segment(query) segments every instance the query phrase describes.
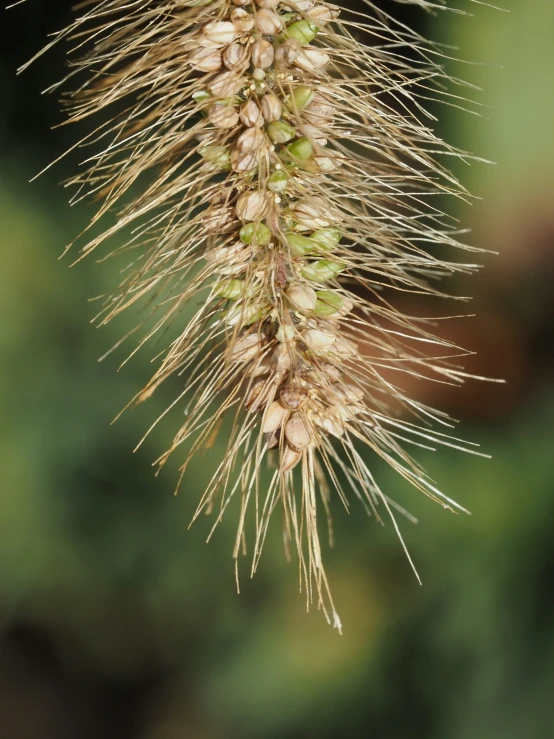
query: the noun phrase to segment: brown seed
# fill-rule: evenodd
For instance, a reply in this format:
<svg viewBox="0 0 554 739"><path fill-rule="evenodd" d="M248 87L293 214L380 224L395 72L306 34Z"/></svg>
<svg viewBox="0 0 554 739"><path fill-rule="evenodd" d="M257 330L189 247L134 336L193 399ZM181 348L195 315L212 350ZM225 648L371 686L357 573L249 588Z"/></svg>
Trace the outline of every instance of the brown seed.
<svg viewBox="0 0 554 739"><path fill-rule="evenodd" d="M281 454L280 465L283 472L291 470L299 463L302 458L302 453L297 451L293 449L286 444Z"/></svg>
<svg viewBox="0 0 554 739"><path fill-rule="evenodd" d="M245 406L247 410L253 413L262 410L267 403L273 391L272 388L272 384L265 379L257 382L252 386L245 400Z"/></svg>
<svg viewBox="0 0 554 739"><path fill-rule="evenodd" d="M302 415L295 412L287 422L285 426L285 437L290 446L295 450L300 451L309 445L311 441L310 433L306 423Z"/></svg>
<svg viewBox="0 0 554 739"><path fill-rule="evenodd" d="M319 23L325 23L336 19L340 14L340 7L333 5L316 5L305 11L307 16L315 20Z"/></svg>
<svg viewBox="0 0 554 739"><path fill-rule="evenodd" d="M263 116L267 123L279 120L282 112L282 105L278 97L272 93L268 93L261 99L261 105Z"/></svg>
<svg viewBox="0 0 554 739"><path fill-rule="evenodd" d="M222 58L221 51L218 49L199 47L189 58L189 62L192 68L198 71L208 72L217 71L222 67Z"/></svg>
<svg viewBox="0 0 554 739"><path fill-rule="evenodd" d="M247 66L249 55L249 51L248 47L238 44L232 44L227 46L223 53L223 62L226 68L232 71L244 68Z"/></svg>
<svg viewBox="0 0 554 739"><path fill-rule="evenodd" d="M255 21L257 29L263 34L268 35L276 35L282 29L282 19L276 13L269 9L262 8L257 12Z"/></svg>
<svg viewBox="0 0 554 739"><path fill-rule="evenodd" d="M249 100L241 105L239 113L241 121L245 126L252 127L261 127L264 123L264 118L260 109L256 102L253 100Z"/></svg>
<svg viewBox="0 0 554 739"><path fill-rule="evenodd" d="M297 67L309 72L313 72L324 67L329 63L330 59L329 55L315 48L303 48L294 62Z"/></svg>
<svg viewBox="0 0 554 739"><path fill-rule="evenodd" d="M326 375L330 382L336 382L340 381L343 377L343 372L336 366L332 364L328 363L323 363L321 366L321 371Z"/></svg>
<svg viewBox="0 0 554 739"><path fill-rule="evenodd" d="M256 152L250 152L244 153L235 148L231 154L231 166L234 172L247 172L255 169L258 165L258 158Z"/></svg>
<svg viewBox="0 0 554 739"><path fill-rule="evenodd" d="M243 221L253 222L262 220L267 211L268 205L266 197L263 192L255 190L256 191L249 191L244 193L238 198L236 206L236 214L239 219Z"/></svg>
<svg viewBox="0 0 554 739"><path fill-rule="evenodd" d="M280 428L287 414L286 409L277 401L273 401L268 407L264 415L264 419L262 429L263 433L274 433Z"/></svg>
<svg viewBox="0 0 554 739"><path fill-rule="evenodd" d="M281 389L279 398L282 405L289 410L298 410L305 404L308 398L308 392L304 387L298 384L291 383L291 384L285 386Z"/></svg>
<svg viewBox="0 0 554 739"><path fill-rule="evenodd" d="M301 49L301 45L297 39L290 38L277 48L275 55L275 64L278 69L286 68L292 65L299 56Z"/></svg>
<svg viewBox="0 0 554 739"><path fill-rule="evenodd" d="M232 23L225 21L213 21L206 24L203 28L198 40L202 46L217 48L232 43L236 35L236 30Z"/></svg>
<svg viewBox="0 0 554 739"><path fill-rule="evenodd" d="M236 75L234 72L229 71L219 74L208 86L209 91L217 98L231 98L243 88L245 83L244 79Z"/></svg>
<svg viewBox="0 0 554 739"><path fill-rule="evenodd" d="M209 120L218 128L223 129L235 127L239 120L239 116L237 112L233 107L223 104L216 104L209 110Z"/></svg>
<svg viewBox="0 0 554 739"><path fill-rule="evenodd" d="M286 343L282 343L275 349L271 357L271 364L277 374L285 373L291 367L291 357L289 349Z"/></svg>
<svg viewBox="0 0 554 739"><path fill-rule="evenodd" d="M231 348L230 355L231 362L247 362L254 358L258 353L261 347L261 343L259 337L256 333L250 333L239 338Z"/></svg>
<svg viewBox="0 0 554 739"><path fill-rule="evenodd" d="M236 149L243 153L253 153L257 154L261 150L265 143L266 139L264 132L259 128L253 127L251 128L247 128L238 138L236 144Z"/></svg>
<svg viewBox="0 0 554 739"><path fill-rule="evenodd" d="M252 14L241 8L235 8L231 14L231 20L236 29L241 33L246 33L254 27L255 22Z"/></svg>
<svg viewBox="0 0 554 739"><path fill-rule="evenodd" d="M362 400L364 396L364 391L359 387L351 383L341 382L333 386L333 390L339 397L350 403L356 403Z"/></svg>
<svg viewBox="0 0 554 739"><path fill-rule="evenodd" d="M255 68L265 69L273 63L274 57L274 49L272 44L266 39L261 38L257 40L252 46L252 62Z"/></svg>

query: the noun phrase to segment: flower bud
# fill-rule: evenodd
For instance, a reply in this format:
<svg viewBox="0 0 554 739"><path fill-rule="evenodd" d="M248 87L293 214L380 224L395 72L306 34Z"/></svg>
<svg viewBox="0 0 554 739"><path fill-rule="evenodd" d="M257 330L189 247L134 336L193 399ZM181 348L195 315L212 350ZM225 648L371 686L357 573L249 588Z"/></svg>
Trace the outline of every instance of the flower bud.
<svg viewBox="0 0 554 739"><path fill-rule="evenodd" d="M343 305L343 301L341 297L332 291L323 290L321 291L317 291L317 302L313 312L320 317L325 317L333 315L339 312Z"/></svg>
<svg viewBox="0 0 554 739"><path fill-rule="evenodd" d="M240 337L231 348L230 353L230 360L233 362L247 362L253 359L257 355L261 348L261 342L257 333L253 332Z"/></svg>
<svg viewBox="0 0 554 739"><path fill-rule="evenodd" d="M335 343L336 337L333 335L318 329L308 329L302 332L302 337L305 342L310 348L317 349L327 348L331 346Z"/></svg>
<svg viewBox="0 0 554 739"><path fill-rule="evenodd" d="M270 243L272 236L270 229L264 224L259 222L257 223L249 223L244 225L240 230L239 235L242 242L246 244L252 244L261 246L265 246Z"/></svg>
<svg viewBox="0 0 554 739"><path fill-rule="evenodd" d="M282 20L276 13L269 9L263 8L256 13L255 21L256 27L259 31L261 33L265 35L276 35L282 29Z"/></svg>
<svg viewBox="0 0 554 739"><path fill-rule="evenodd" d="M189 56L189 63L194 70L208 72L218 71L222 65L222 55L219 49L200 47Z"/></svg>
<svg viewBox="0 0 554 739"><path fill-rule="evenodd" d="M261 99L261 106L264 119L268 123L279 120L282 112L282 105L278 97L272 93L268 93Z"/></svg>
<svg viewBox="0 0 554 739"><path fill-rule="evenodd" d="M308 138L302 137L289 144L286 148L292 159L296 162L303 162L308 160L312 155L314 150L312 145Z"/></svg>
<svg viewBox="0 0 554 739"><path fill-rule="evenodd" d="M231 21L239 33L246 33L254 27L255 22L252 14L241 8L236 8L231 13Z"/></svg>
<svg viewBox="0 0 554 739"><path fill-rule="evenodd" d="M223 53L223 62L226 68L232 71L245 67L247 65L249 57L249 51L248 47L238 44L232 44L227 46Z"/></svg>
<svg viewBox="0 0 554 739"><path fill-rule="evenodd" d="M294 204L293 209L294 215L299 224L307 228L318 229L329 227L334 221L338 220L338 215L331 207L329 202L318 196L313 196L300 199Z"/></svg>
<svg viewBox="0 0 554 739"><path fill-rule="evenodd" d="M281 454L280 461L280 467L283 473L293 469L300 461L302 458L302 453L291 448L290 446L286 445L283 450Z"/></svg>
<svg viewBox="0 0 554 739"><path fill-rule="evenodd" d="M206 24L203 28L198 40L201 46L218 48L232 43L236 36L236 30L233 24L227 21L213 21Z"/></svg>
<svg viewBox="0 0 554 739"><path fill-rule="evenodd" d="M271 140L275 143L285 143L295 137L296 133L296 129L288 124L287 124L282 121L274 121L269 123L266 130Z"/></svg>
<svg viewBox="0 0 554 739"><path fill-rule="evenodd" d="M315 48L308 48L301 50L294 64L305 71L313 72L324 67L329 63L330 59L329 55Z"/></svg>
<svg viewBox="0 0 554 739"><path fill-rule="evenodd" d="M223 298L231 300L235 300L243 294L244 288L244 283L242 280L234 279L221 282L217 285L215 290L216 294Z"/></svg>
<svg viewBox="0 0 554 739"><path fill-rule="evenodd" d="M218 128L223 129L235 127L239 120L239 116L236 110L228 104L217 102L209 109L209 120Z"/></svg>
<svg viewBox="0 0 554 739"><path fill-rule="evenodd" d="M280 402L286 409L295 411L304 406L308 399L308 392L305 387L296 383L291 383L283 387L280 392L279 399Z"/></svg>
<svg viewBox="0 0 554 739"><path fill-rule="evenodd" d="M272 44L266 39L263 38L256 40L252 47L251 57L253 66L260 69L264 69L270 66L274 60L274 49Z"/></svg>
<svg viewBox="0 0 554 739"><path fill-rule="evenodd" d="M311 441L310 433L306 422L301 414L295 413L291 417L287 422L285 426L285 437L289 445L296 451L300 451L309 445Z"/></svg>
<svg viewBox="0 0 554 739"><path fill-rule="evenodd" d="M286 295L289 302L294 309L303 313L308 313L314 310L317 300L317 296L315 290L308 286L300 285L295 285L289 289Z"/></svg>
<svg viewBox="0 0 554 739"><path fill-rule="evenodd" d="M245 83L244 78L237 76L235 72L228 71L220 74L211 82L208 85L208 89L216 98L231 98L243 88Z"/></svg>
<svg viewBox="0 0 554 739"><path fill-rule="evenodd" d="M273 433L279 429L288 413L278 401L273 401L266 410L264 417L262 428L262 433Z"/></svg>
<svg viewBox="0 0 554 739"><path fill-rule="evenodd" d="M301 257L311 253L314 249L314 242L309 238L293 232L287 232L285 235L291 251L294 256Z"/></svg>
<svg viewBox="0 0 554 739"><path fill-rule="evenodd" d="M240 195L237 201L236 208L236 214L239 219L243 221L257 221L262 220L266 213L268 206L266 198L262 192L256 190L246 192Z"/></svg>
<svg viewBox="0 0 554 739"><path fill-rule="evenodd" d="M290 38L294 38L303 46L309 43L314 39L318 32L318 27L316 23L309 19L303 19L295 22L285 28L285 34Z"/></svg>
<svg viewBox="0 0 554 739"><path fill-rule="evenodd" d="M287 187L288 183L288 175L282 170L275 170L270 176L267 181L267 186L270 191L277 194L285 191Z"/></svg>
<svg viewBox="0 0 554 739"><path fill-rule="evenodd" d="M289 108L294 111L300 111L310 104L314 98L315 93L308 85L301 85L294 89L292 94L287 97L286 103Z"/></svg>
<svg viewBox="0 0 554 739"><path fill-rule="evenodd" d="M339 229L329 228L323 228L325 229L320 229L311 234L310 238L314 240L319 250L332 250L339 244L342 234Z"/></svg>
<svg viewBox="0 0 554 739"><path fill-rule="evenodd" d="M255 0L256 3L260 8L273 9L277 7L281 1L282 0Z"/></svg>
<svg viewBox="0 0 554 739"><path fill-rule="evenodd" d="M325 259L306 265L302 270L302 276L311 281L318 282L322 282L334 278L345 268L345 264Z"/></svg>
<svg viewBox="0 0 554 739"><path fill-rule="evenodd" d="M241 121L245 126L252 127L261 127L264 122L264 118L260 109L254 100L249 100L241 105L239 113Z"/></svg>

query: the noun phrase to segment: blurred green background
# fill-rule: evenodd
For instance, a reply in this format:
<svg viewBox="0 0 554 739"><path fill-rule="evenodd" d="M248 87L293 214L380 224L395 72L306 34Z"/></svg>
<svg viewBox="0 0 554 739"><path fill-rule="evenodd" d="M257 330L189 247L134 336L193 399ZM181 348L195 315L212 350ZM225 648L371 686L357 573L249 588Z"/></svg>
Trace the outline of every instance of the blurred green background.
<svg viewBox="0 0 554 739"><path fill-rule="evenodd" d="M1 13L0 106L0 310L0 739L285 739L363 737L386 739L544 739L553 735L554 667L554 456L553 452L554 162L554 3L550 0L501 0L508 14L460 0L451 3L475 17L440 12L437 17L385 0L380 4L477 64L450 63L451 72L480 88L471 94L483 106L481 118L448 107L441 110L441 135L497 165L459 165L456 172L479 199L455 213L473 229L473 242L500 255L484 257L485 271L452 289L476 296L470 308L478 317L447 325L451 336L478 354L467 366L478 373L508 379L507 385L472 383L457 391L417 390L461 420L460 433L493 454L492 462L448 451L420 455L442 490L472 511L472 517L452 515L405 486L376 461L376 474L389 492L419 518L419 524L400 523L424 585L416 584L391 526L381 527L354 506L350 517L335 507L336 547L327 554L328 571L345 630L340 638L316 610L307 615L296 591L296 570L284 562L277 531L252 582L244 571L241 596L236 596L231 555L235 522L231 515L207 546L208 519L186 529L209 473L210 456L200 456L189 470L178 498L173 497L178 459L156 478L150 464L170 442L176 418L160 425L136 454L131 451L153 418L172 400L182 381L167 382L150 402L109 423L150 376L152 352L144 351L117 373L125 349L97 362L133 322L133 315L98 331L90 324L96 306L87 300L114 285L113 265L89 259L68 272L69 258L57 261L62 249L88 221L89 206L67 207L68 192L56 184L74 170L78 157L70 158L30 185L29 180L88 129L49 128L61 120L55 98L39 93L63 74L63 49L57 49L17 80L14 73L70 15L68 0L29 0L21 7ZM412 303L409 310L432 310Z"/></svg>

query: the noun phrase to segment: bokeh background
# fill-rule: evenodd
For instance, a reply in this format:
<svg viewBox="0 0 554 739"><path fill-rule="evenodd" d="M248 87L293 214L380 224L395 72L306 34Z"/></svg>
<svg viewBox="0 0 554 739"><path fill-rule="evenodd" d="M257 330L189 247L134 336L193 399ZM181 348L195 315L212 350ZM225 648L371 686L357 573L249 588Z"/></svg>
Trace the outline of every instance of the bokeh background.
<svg viewBox="0 0 554 739"><path fill-rule="evenodd" d="M15 70L70 18L69 0L29 0L20 7L0 13L0 625L0 738L5 739L286 739L368 737L394 739L544 739L553 735L554 665L554 462L553 442L554 172L554 3L550 0L501 0L509 14L460 0L450 3L475 17L446 13L430 16L420 9L384 0L381 5L475 64L450 63L452 73L471 82L483 117L442 108L440 130L451 142L497 163L457 165L457 173L478 199L454 212L473 229L473 242L499 254L482 258L486 268L475 279L450 286L459 293L473 293L474 319L450 323L445 331L478 354L467 363L477 373L508 379L506 386L478 382L448 393L428 387L425 397L460 418L460 432L492 454L491 462L445 450L420 454L440 486L474 514L456 517L406 487L376 461L376 476L420 521L401 525L424 586L417 585L390 525L383 528L359 511L336 515L336 548L327 554L329 573L345 629L340 638L316 611L307 615L296 591L295 569L285 563L277 536L270 541L258 575L235 592L231 555L234 521L232 515L207 546L208 519L186 529L209 472L210 454L197 458L176 498L177 461L156 478L150 464L168 444L174 424L161 424L135 455L131 451L149 423L176 393L178 382L165 384L151 401L110 426L111 419L149 378L151 356L146 350L117 373L124 352L97 361L131 324L132 316L98 331L90 324L96 306L87 300L114 284L111 265L90 259L68 272L69 259L57 260L63 248L87 222L89 206L67 207L68 192L58 186L78 160L69 158L31 184L29 180L87 129L50 128L61 121L55 97L39 94L63 74L63 48L55 50L18 79Z"/></svg>

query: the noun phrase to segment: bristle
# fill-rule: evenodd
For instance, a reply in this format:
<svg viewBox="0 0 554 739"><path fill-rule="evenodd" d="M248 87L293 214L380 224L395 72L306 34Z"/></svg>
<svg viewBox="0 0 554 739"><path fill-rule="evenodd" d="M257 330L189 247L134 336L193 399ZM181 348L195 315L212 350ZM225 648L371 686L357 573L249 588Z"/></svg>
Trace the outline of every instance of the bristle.
<svg viewBox="0 0 554 739"><path fill-rule="evenodd" d="M382 508L393 518L392 505L377 485L362 447L367 446L425 494L450 506L399 442L426 439L433 445L450 442L427 427L432 421L449 426L448 417L406 397L394 377L406 374L459 384L464 376L452 359L464 352L431 334L424 321L407 317L393 305L395 292L444 297L436 279L475 268L438 258L436 245L470 249L457 241L457 229L435 204L437 195L464 197L463 189L442 163L441 155L463 155L435 136L432 117L418 98L442 97L446 80L438 51L368 2L365 15L346 12L331 4L309 0L100 0L82 5L74 24L58 36L74 45L69 82L78 89L64 100L70 122L107 112L107 119L84 141L95 148L83 171L73 179L76 201L89 194L102 199L93 224L110 212L116 219L82 248L83 256L114 239L118 255L132 249L132 265L98 316L103 324L141 300L153 300L152 325L145 339L161 334L171 323L178 335L162 356L156 373L135 400L143 401L173 373L188 377L185 421L158 464L189 442L183 469L204 443L211 443L223 417L233 418L227 449L197 509L222 513L234 496L241 499L235 557L244 546L251 507L255 508L253 566L255 571L273 511L283 509L286 537L297 547L302 588L340 628L323 565L319 531L328 514L330 490L347 506L347 488L373 513ZM272 448L278 450L279 463L267 490L260 484L260 473ZM444 360L420 351L421 342L434 345ZM401 418L401 413L414 415L425 431ZM184 307L192 303L197 310L185 320ZM429 9L436 4L412 0L413 4Z"/></svg>

